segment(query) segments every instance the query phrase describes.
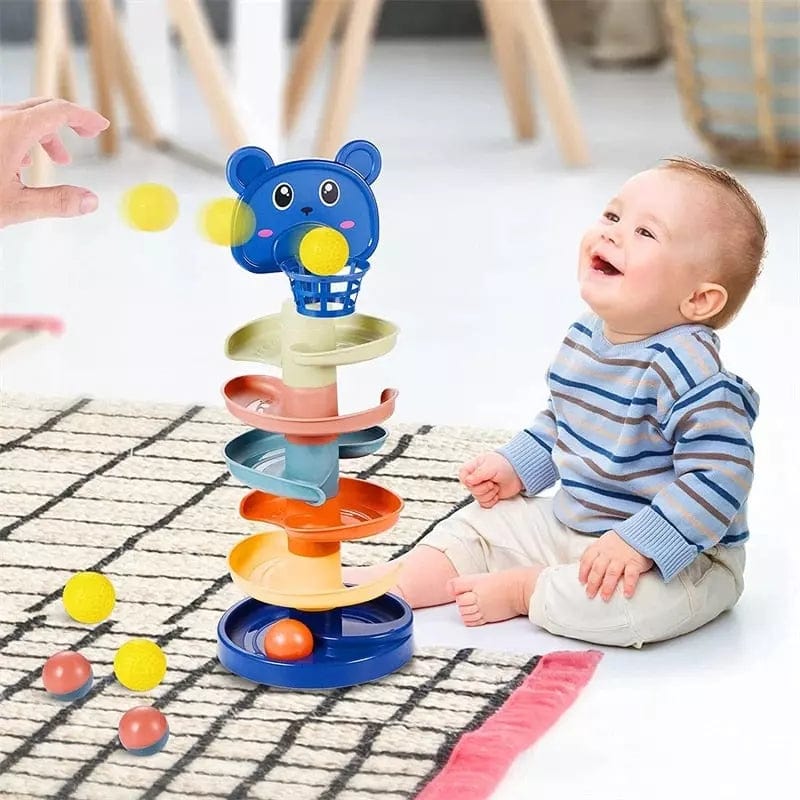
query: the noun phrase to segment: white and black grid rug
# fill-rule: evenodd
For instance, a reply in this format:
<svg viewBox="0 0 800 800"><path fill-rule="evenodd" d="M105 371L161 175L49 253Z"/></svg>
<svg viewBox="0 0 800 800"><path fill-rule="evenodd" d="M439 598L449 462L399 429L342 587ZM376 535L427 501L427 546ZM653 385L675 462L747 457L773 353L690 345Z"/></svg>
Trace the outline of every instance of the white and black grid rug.
<svg viewBox="0 0 800 800"><path fill-rule="evenodd" d="M539 657L449 649L421 650L404 670L373 684L326 692L292 692L253 685L225 672L216 661L215 625L223 612L241 598L227 574L226 554L239 538L258 529L237 516L238 501L246 490L230 477L220 456L223 444L243 430L221 409L0 396L0 798L221 798L395 800L417 797L427 784L427 797L447 797L455 785L481 783L470 776L465 738L458 765L450 756L463 733L477 729L483 748L500 714L483 724L496 710L546 688L531 682ZM342 463L342 473L375 480L406 499L401 521L391 532L342 547L345 563L370 564L406 553L434 525L468 501L454 474L467 457L503 441L505 434L467 429L397 426L378 455ZM170 666L165 681L149 694L137 695L117 684L110 666L118 646L133 637L150 637L164 648ZM111 619L96 626L80 626L65 615L59 598L66 579L81 570L103 571L115 585L118 601ZM86 697L65 706L47 695L40 682L41 668L48 656L62 649L78 649L94 664L95 687ZM153 703L167 714L172 734L165 751L145 759L121 750L115 734L121 713L142 703ZM582 666L551 657L553 683L585 684L597 658ZM543 723L552 711L552 698L544 698Z"/></svg>

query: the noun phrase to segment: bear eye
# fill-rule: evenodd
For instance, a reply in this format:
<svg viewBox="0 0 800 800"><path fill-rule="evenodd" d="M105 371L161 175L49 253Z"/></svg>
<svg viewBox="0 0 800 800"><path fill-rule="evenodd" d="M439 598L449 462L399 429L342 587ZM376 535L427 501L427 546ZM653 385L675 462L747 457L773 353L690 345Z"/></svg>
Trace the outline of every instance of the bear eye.
<svg viewBox="0 0 800 800"><path fill-rule="evenodd" d="M287 209L292 203L294 193L292 187L287 183L281 183L274 189L273 196L273 202L276 208L283 210Z"/></svg>
<svg viewBox="0 0 800 800"><path fill-rule="evenodd" d="M338 185L333 179L327 179L321 183L319 189L319 196L324 205L329 206L333 206L338 202L340 195L340 190Z"/></svg>

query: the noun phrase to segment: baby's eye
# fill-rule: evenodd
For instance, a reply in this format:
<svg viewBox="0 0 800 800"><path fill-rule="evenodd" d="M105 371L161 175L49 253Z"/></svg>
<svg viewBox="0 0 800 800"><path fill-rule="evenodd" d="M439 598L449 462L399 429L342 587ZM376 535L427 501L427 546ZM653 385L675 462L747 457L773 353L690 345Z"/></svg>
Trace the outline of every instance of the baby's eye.
<svg viewBox="0 0 800 800"><path fill-rule="evenodd" d="M649 238L654 239L656 238L653 234L649 229L642 227L636 228L636 232L643 236Z"/></svg>
<svg viewBox="0 0 800 800"><path fill-rule="evenodd" d="M614 223L619 222L620 218L615 212L610 211L606 211L603 216L606 219Z"/></svg>
<svg viewBox="0 0 800 800"><path fill-rule="evenodd" d="M285 210L291 205L293 198L293 188L287 183L281 183L274 189L273 196L273 202L276 208L280 210Z"/></svg>

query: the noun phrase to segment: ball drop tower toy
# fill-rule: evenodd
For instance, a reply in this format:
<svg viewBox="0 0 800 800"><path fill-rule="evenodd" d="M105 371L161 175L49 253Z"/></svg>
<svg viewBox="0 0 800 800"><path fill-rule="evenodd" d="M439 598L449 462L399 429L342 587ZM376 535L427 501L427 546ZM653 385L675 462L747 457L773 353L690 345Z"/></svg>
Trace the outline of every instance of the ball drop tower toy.
<svg viewBox="0 0 800 800"><path fill-rule="evenodd" d="M370 185L380 173L381 157L371 142L353 141L343 147L334 160L308 159L278 164L261 148L245 147L233 152L227 164L227 181L240 197L234 215L253 212L257 226L247 242L232 245L233 258L250 273L283 273L289 278L292 295L279 312L251 322L229 336L225 352L231 359L280 367L282 378L253 374L233 378L222 388L228 411L251 428L225 445L225 460L232 475L252 489L239 504L242 517L274 527L241 540L228 555L231 578L247 597L225 613L218 625L218 652L221 663L231 672L255 682L279 687L317 689L353 685L377 679L400 668L413 656L412 611L401 598L386 592L397 580L397 570L367 585L347 586L342 581L340 542L376 535L395 525L404 502L395 494L371 482L339 476L339 459L362 457L378 450L388 435L380 424L393 413L397 391L385 388L376 407L354 413L338 414L337 367L377 358L392 350L398 329L388 321L355 313L356 298L379 238L378 209ZM268 628L285 619L298 620L312 630L312 654L296 660L280 660L264 652Z"/></svg>

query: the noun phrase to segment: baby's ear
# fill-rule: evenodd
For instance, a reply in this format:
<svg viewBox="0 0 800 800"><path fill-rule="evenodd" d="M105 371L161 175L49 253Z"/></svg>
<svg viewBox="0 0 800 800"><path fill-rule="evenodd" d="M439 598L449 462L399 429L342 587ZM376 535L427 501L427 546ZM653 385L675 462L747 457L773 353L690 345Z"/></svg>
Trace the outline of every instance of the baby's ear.
<svg viewBox="0 0 800 800"><path fill-rule="evenodd" d="M226 172L228 183L240 195L249 185L263 176L274 166L274 161L268 153L259 147L247 146L234 151L229 158L227 163Z"/></svg>
<svg viewBox="0 0 800 800"><path fill-rule="evenodd" d="M690 296L684 299L680 305L680 310L685 319L693 323L701 324L721 313L728 301L728 293L726 288L716 283L704 282L699 285Z"/></svg>
<svg viewBox="0 0 800 800"><path fill-rule="evenodd" d="M354 140L343 146L334 160L349 167L361 175L367 184L371 184L379 175L382 163L380 154L376 146L367 140Z"/></svg>

